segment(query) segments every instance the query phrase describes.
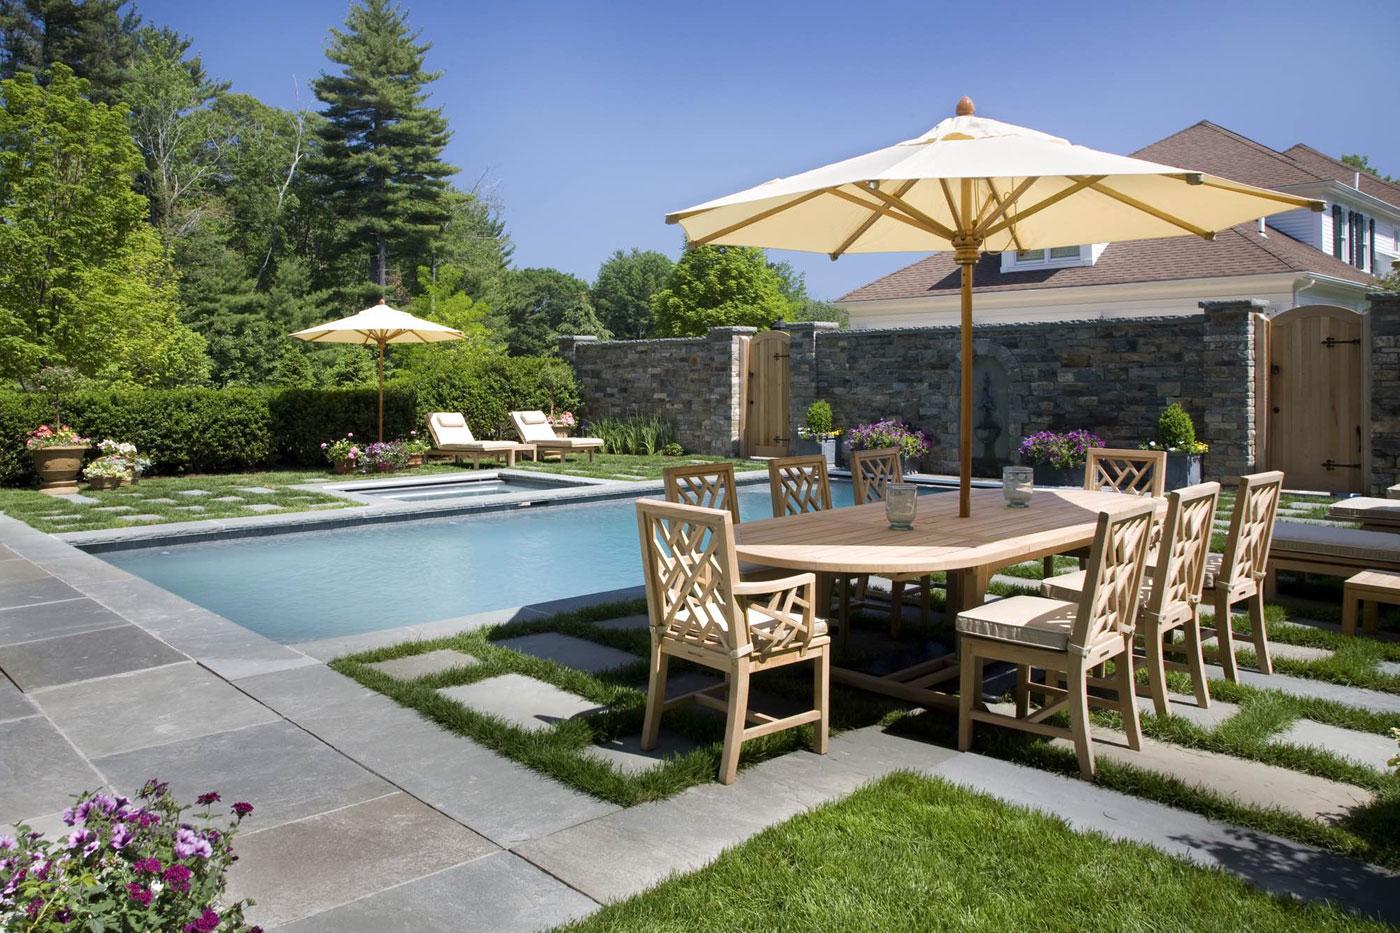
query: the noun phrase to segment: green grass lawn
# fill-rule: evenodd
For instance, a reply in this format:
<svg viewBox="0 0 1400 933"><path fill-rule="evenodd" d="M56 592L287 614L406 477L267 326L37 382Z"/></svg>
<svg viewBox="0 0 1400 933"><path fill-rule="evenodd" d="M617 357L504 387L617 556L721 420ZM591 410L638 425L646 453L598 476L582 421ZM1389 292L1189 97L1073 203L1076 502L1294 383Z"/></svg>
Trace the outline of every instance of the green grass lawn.
<svg viewBox="0 0 1400 933"><path fill-rule="evenodd" d="M675 878L568 927L574 931L793 930L1229 930L1253 931L1386 929L1328 906L1301 903L1267 895L1223 871L1203 869L1146 846L1073 831L1058 820L937 780L898 772L849 796L769 829L729 851L703 870Z"/></svg>
<svg viewBox="0 0 1400 933"><path fill-rule="evenodd" d="M673 466L701 463L733 463L737 471L766 470L766 465L760 461L693 455L672 457L611 454L598 454L590 465L586 455L575 454L565 464L553 459L547 462L517 461L517 468L555 474L563 474L613 480L653 480L661 478L663 469Z"/></svg>

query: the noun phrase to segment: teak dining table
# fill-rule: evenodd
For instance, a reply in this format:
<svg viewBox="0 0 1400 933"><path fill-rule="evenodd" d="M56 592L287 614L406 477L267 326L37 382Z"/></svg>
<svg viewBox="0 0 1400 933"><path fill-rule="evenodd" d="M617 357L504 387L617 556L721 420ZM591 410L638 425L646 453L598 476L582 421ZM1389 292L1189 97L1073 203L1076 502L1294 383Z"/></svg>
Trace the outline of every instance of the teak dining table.
<svg viewBox="0 0 1400 933"><path fill-rule="evenodd" d="M1036 488L1028 508L1007 508L1000 489L973 489L971 517L959 518L957 496L938 494L919 497L917 518L911 530L890 529L883 502L743 523L735 527L738 560L770 567L815 572L820 580L818 605L829 606L831 579L838 576L947 573L949 614L982 604L990 578L1001 567L1090 546L1099 514L1141 500L1120 493L1061 488ZM832 680L927 706L956 708L956 696L932 688L945 683L956 683L959 670L955 653L880 676L833 665ZM1161 500L1159 512L1165 513L1165 500Z"/></svg>

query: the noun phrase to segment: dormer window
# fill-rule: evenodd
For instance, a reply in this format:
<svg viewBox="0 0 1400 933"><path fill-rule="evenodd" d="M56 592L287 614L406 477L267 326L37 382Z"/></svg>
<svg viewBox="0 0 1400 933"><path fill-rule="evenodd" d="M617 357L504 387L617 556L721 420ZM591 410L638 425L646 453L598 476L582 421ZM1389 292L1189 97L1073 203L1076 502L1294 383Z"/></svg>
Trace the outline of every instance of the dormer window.
<svg viewBox="0 0 1400 933"><path fill-rule="evenodd" d="M1078 246L1063 246L1038 249L1002 252L1001 257L1001 268L1003 272L1039 270L1093 265L1105 244Z"/></svg>

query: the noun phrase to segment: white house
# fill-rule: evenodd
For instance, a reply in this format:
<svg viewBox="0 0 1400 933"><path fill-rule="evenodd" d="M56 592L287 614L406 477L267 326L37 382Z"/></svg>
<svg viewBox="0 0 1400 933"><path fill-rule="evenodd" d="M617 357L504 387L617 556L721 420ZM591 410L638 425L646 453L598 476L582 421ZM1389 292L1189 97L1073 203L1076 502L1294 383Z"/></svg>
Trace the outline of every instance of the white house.
<svg viewBox="0 0 1400 933"><path fill-rule="evenodd" d="M978 321L989 323L1045 320L1071 315L1077 319L1198 314L1200 301L1241 298L1264 299L1270 313L1321 305L1361 312L1377 275L1386 275L1400 259L1400 187L1363 173L1300 143L1282 153L1205 120L1136 152L1135 156L1322 200L1325 212L1290 211L1220 233L1212 243L1195 237L1058 247L1046 250L985 255L975 269ZM959 312L959 271L950 252L928 257L846 294L837 303L849 312L851 328L889 328L955 323Z"/></svg>

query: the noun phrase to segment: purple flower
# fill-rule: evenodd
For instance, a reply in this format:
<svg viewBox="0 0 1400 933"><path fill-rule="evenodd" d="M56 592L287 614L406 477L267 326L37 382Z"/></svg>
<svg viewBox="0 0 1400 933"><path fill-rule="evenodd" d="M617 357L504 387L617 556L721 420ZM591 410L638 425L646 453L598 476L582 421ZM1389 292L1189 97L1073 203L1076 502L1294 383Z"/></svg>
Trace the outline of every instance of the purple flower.
<svg viewBox="0 0 1400 933"><path fill-rule="evenodd" d="M116 823L113 827L111 842L111 847L115 850L119 851L129 844L133 838L133 834L125 823Z"/></svg>
<svg viewBox="0 0 1400 933"><path fill-rule="evenodd" d="M129 882L126 887L129 897L143 906L149 906L153 898L153 893L146 887L137 882Z"/></svg>
<svg viewBox="0 0 1400 933"><path fill-rule="evenodd" d="M158 781L153 778L147 781L140 792L139 796L143 798L157 798L165 795L168 790L168 783Z"/></svg>
<svg viewBox="0 0 1400 933"><path fill-rule="evenodd" d="M161 862L157 858L149 857L133 862L133 869L139 872L150 874L159 874L162 870Z"/></svg>
<svg viewBox="0 0 1400 933"><path fill-rule="evenodd" d="M27 916L31 919L36 918L46 902L41 898L37 898L27 906L26 911Z"/></svg>
<svg viewBox="0 0 1400 933"><path fill-rule="evenodd" d="M220 920L219 914L209 908L205 908L199 919L187 924L183 928L184 933L211 933L218 928Z"/></svg>
<svg viewBox="0 0 1400 933"><path fill-rule="evenodd" d="M244 802L235 802L232 807L232 812L240 819L253 812L254 808L250 803Z"/></svg>
<svg viewBox="0 0 1400 933"><path fill-rule="evenodd" d="M189 892L191 888L190 880L193 874L189 868L183 865L175 864L166 869L163 876L173 889L182 893Z"/></svg>
<svg viewBox="0 0 1400 933"><path fill-rule="evenodd" d="M320 444L320 448L323 450L327 449L328 445L325 441Z"/></svg>
<svg viewBox="0 0 1400 933"><path fill-rule="evenodd" d="M215 802L219 802L222 799L219 793L211 791L200 795L196 798L197 804L207 806Z"/></svg>
<svg viewBox="0 0 1400 933"><path fill-rule="evenodd" d="M149 811L143 810L136 814L137 821L142 828L148 828L156 825L161 822L161 818L159 814Z"/></svg>
<svg viewBox="0 0 1400 933"><path fill-rule="evenodd" d="M14 837L8 836L0 836L0 851L5 851L17 849L17 841ZM251 811L251 805L247 808ZM236 807L241 805L234 805Z"/></svg>
<svg viewBox="0 0 1400 933"><path fill-rule="evenodd" d="M76 829L68 836L67 843L67 849L71 851L82 845L90 839L95 838L95 834L89 830L80 829Z"/></svg>
<svg viewBox="0 0 1400 933"><path fill-rule="evenodd" d="M177 831L174 849L177 856L182 859L196 856L206 859L212 855L212 847L206 839L202 838L190 829L182 827Z"/></svg>

